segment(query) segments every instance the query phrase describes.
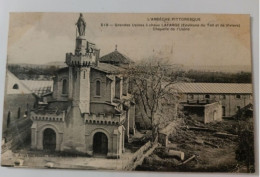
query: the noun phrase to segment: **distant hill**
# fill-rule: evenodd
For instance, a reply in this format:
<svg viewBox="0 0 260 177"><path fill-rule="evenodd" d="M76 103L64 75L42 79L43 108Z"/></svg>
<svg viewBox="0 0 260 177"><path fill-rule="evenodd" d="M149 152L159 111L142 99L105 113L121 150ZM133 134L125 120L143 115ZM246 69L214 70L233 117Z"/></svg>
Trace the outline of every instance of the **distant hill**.
<svg viewBox="0 0 260 177"><path fill-rule="evenodd" d="M17 64L8 64L7 66L8 70L21 80L51 80L57 70L63 67L65 67L65 65L53 64L47 65L49 64L42 65L32 64L28 64L21 63Z"/></svg>
<svg viewBox="0 0 260 177"><path fill-rule="evenodd" d="M42 64L35 64L19 63L9 63L8 66L13 66L18 65L22 67L38 68L44 68L52 66L58 67L59 68L66 67L66 64L63 62L48 62L50 63Z"/></svg>
<svg viewBox="0 0 260 177"><path fill-rule="evenodd" d="M65 62L56 61L54 62L50 62L46 63L46 65L60 67L58 68L65 67L67 66Z"/></svg>
<svg viewBox="0 0 260 177"><path fill-rule="evenodd" d="M220 83L252 83L252 74L250 66L240 66L236 65L232 66L189 66L174 64L172 65L162 65L165 67L168 74L179 76L184 76L190 79L194 82L199 82ZM44 65L30 64L26 64L22 63L18 64L8 64L8 69L20 79L23 80L51 80L57 70L66 66L65 62L49 62Z"/></svg>
<svg viewBox="0 0 260 177"><path fill-rule="evenodd" d="M182 69L186 71L191 70L203 71L218 72L236 73L241 72L252 72L252 70L251 66L247 65L248 66L235 65L219 66L198 66L188 65L184 65L183 64Z"/></svg>

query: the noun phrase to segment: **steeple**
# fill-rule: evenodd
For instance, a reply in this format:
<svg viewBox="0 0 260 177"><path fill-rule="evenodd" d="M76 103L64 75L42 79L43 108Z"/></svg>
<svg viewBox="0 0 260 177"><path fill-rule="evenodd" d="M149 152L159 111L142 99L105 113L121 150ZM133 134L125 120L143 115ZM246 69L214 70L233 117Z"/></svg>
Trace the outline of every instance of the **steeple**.
<svg viewBox="0 0 260 177"><path fill-rule="evenodd" d="M86 40L85 32L86 28L86 23L82 14L80 14L76 24L76 40L75 53L66 53L66 63L69 68L69 92L68 96L72 101L73 107L79 107L81 113L90 113L90 74L91 66L96 65L99 57L99 50L95 48L95 44L91 43Z"/></svg>
<svg viewBox="0 0 260 177"><path fill-rule="evenodd" d="M66 56L66 63L68 66L77 67L88 67L92 65L97 65L99 56L100 50L96 49L95 44L88 41L87 42L85 34L86 28L86 23L82 13L80 13L80 15L75 25L76 25L76 38L75 53L67 53Z"/></svg>

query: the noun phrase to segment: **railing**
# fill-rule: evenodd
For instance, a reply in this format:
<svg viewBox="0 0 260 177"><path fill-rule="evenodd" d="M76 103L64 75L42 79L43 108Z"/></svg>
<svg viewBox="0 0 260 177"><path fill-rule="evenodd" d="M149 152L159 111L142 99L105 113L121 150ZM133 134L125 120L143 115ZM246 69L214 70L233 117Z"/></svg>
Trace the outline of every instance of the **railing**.
<svg viewBox="0 0 260 177"><path fill-rule="evenodd" d="M186 103L189 104L207 104L212 103L218 101L215 99L187 99Z"/></svg>
<svg viewBox="0 0 260 177"><path fill-rule="evenodd" d="M66 62L68 65L87 66L91 65L96 61L96 57L94 53L93 54L91 53L87 53L83 55L74 55L70 53L67 53L66 56Z"/></svg>
<svg viewBox="0 0 260 177"><path fill-rule="evenodd" d="M121 124L125 119L126 117L126 112L121 113L123 114L108 115L102 114L95 115L97 114L85 114L84 117L85 123L100 124L117 125Z"/></svg>
<svg viewBox="0 0 260 177"><path fill-rule="evenodd" d="M33 112L30 113L30 117L33 121L37 120L38 121L50 121L63 122L65 118L65 111L63 111L62 114L58 115L54 114L37 114Z"/></svg>

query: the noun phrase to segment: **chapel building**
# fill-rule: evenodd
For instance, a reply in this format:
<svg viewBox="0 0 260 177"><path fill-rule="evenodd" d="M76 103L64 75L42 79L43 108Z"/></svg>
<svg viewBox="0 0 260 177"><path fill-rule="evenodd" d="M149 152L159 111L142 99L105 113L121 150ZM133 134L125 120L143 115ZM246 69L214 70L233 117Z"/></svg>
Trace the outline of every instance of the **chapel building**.
<svg viewBox="0 0 260 177"><path fill-rule="evenodd" d="M130 133L135 133L135 105L132 95L128 93L128 79L122 76L124 69L110 64L100 62L99 59L100 50L96 48L95 44L91 43L86 39L85 32L86 23L81 13L77 23L77 28L76 47L74 53L67 53L65 62L68 66L58 70L53 80L53 92L49 94L43 99L46 104L40 105L31 112L30 116L33 121L31 129L31 148L40 150L55 151L62 151L70 153L87 155L92 156L99 155L111 158L119 158L124 151L124 144L128 139Z"/></svg>

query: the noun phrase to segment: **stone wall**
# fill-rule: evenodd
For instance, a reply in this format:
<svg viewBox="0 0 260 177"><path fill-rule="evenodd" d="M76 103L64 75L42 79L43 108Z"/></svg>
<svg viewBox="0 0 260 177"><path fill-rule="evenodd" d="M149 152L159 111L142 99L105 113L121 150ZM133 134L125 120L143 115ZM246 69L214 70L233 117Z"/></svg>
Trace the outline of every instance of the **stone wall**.
<svg viewBox="0 0 260 177"><path fill-rule="evenodd" d="M62 121L58 121L40 120L34 120L34 121L31 127L31 148L34 149L43 150L43 134L45 129L49 128L55 131L56 135L56 151L60 151L61 149L61 144L63 140L64 122Z"/></svg>
<svg viewBox="0 0 260 177"><path fill-rule="evenodd" d="M90 105L90 113L97 114L115 114L115 106L111 104L102 102L91 102Z"/></svg>
<svg viewBox="0 0 260 177"><path fill-rule="evenodd" d="M31 142L31 148L36 149L43 150L43 133L46 128L50 128L55 131L56 135L56 151L62 151L71 153L76 154L88 155L93 156L93 138L95 134L99 132L103 133L107 136L108 142L108 151L107 158L119 158L124 150L124 133L125 129L122 125L110 124L103 124L85 123L84 118L80 116L80 111L78 107L72 107L68 114L66 116L64 121L59 121L35 120L31 128L32 132L31 137L32 141Z"/></svg>
<svg viewBox="0 0 260 177"><path fill-rule="evenodd" d="M111 94L111 84L115 82L111 82L111 80L106 78L106 73L98 71L94 69L91 69L90 78L90 96L91 94L90 101L93 102L110 102L112 101ZM96 94L96 81L100 81L100 94L102 95L98 96Z"/></svg>
<svg viewBox="0 0 260 177"><path fill-rule="evenodd" d="M65 94L62 93L63 84L63 80L66 80L67 82L67 90L69 91L69 74L68 69L64 69L63 71L58 73L54 79L53 90L53 95L54 99L61 101L67 101L68 99L68 95L70 93L68 92Z"/></svg>
<svg viewBox="0 0 260 177"><path fill-rule="evenodd" d="M158 145L158 143L152 143L149 141L139 149L131 156L123 162L122 166L124 166L124 170L130 171L134 170L137 166L142 164L144 157L146 157L150 155Z"/></svg>
<svg viewBox="0 0 260 177"><path fill-rule="evenodd" d="M216 102L214 103L205 105L204 114L204 123L207 123L217 121L222 121L222 109L221 104L220 102Z"/></svg>

